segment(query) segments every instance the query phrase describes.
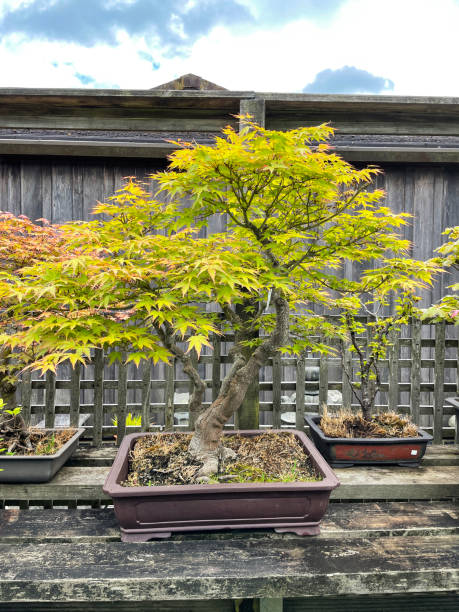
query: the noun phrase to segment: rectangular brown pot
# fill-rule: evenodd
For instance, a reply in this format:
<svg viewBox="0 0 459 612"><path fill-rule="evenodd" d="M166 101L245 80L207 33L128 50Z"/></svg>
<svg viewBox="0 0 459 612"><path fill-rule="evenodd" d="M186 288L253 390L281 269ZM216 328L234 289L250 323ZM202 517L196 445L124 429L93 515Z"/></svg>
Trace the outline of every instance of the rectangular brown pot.
<svg viewBox="0 0 459 612"><path fill-rule="evenodd" d="M315 482L263 483L237 483L134 487L124 487L119 484L126 479L128 471L128 456L137 439L148 434L130 434L124 438L103 488L104 492L113 498L116 515L120 523L123 541L146 541L152 538L169 537L172 532L182 532L200 530L243 529L254 528L274 528L280 532L292 531L300 535L315 535L319 533L319 523L326 510L331 490L339 485L338 479L311 442L303 432L293 431L304 447L323 480ZM259 429L225 433L225 435L238 434L252 436L262 433ZM278 433L286 433L281 430L272 430Z"/></svg>
<svg viewBox="0 0 459 612"><path fill-rule="evenodd" d="M305 417L306 422L309 426L312 439L319 450L332 467L350 467L356 465L383 465L394 464L413 467L418 466L425 452L427 444L433 439L430 435L419 429L419 437L413 438L332 438L325 435L319 425L321 417L319 416Z"/></svg>
<svg viewBox="0 0 459 612"><path fill-rule="evenodd" d="M52 479L57 472L71 456L78 447L79 438L85 430L85 428L77 428L73 436L53 455L29 455L25 456L17 455L8 455L0 454L0 483L30 483L47 482ZM54 432L55 429L46 429L42 431Z"/></svg>

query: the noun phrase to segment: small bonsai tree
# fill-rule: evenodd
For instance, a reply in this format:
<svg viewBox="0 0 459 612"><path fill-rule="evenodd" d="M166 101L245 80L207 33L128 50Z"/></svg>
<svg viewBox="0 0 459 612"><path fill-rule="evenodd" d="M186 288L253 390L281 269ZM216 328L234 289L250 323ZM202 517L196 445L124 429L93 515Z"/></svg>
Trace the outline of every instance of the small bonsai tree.
<svg viewBox="0 0 459 612"><path fill-rule="evenodd" d="M414 316L418 314L416 304L420 298L415 294L430 284L438 266L434 261L423 262L400 256L407 245L406 241L400 241L401 250L398 257L378 259L377 267L363 271L357 281L334 282L331 278L328 283L338 290L339 295L334 304L340 312L337 336L341 338L340 349L343 370L351 387L353 395L360 405L364 421L370 421L377 395L381 388L381 360L386 358L395 333ZM345 353L348 349L357 358L359 365L355 378L345 359Z"/></svg>
<svg viewBox="0 0 459 612"><path fill-rule="evenodd" d="M62 237L57 228L52 226L44 219L37 220L43 224L34 223L23 215L17 217L9 213L0 213L0 283L9 284L8 291L1 293L0 326L0 431L5 443L12 439L12 444L29 447L30 443L27 430L19 410L16 406L16 391L22 369L35 361L37 342L31 342L20 348L9 343L8 339L20 331L21 325L11 315L10 307L17 301L13 288L22 268L43 261L50 265L55 261L65 256ZM23 304L23 311L33 312L33 304Z"/></svg>
<svg viewBox="0 0 459 612"><path fill-rule="evenodd" d="M34 367L53 369L63 360L86 362L93 347L121 346L130 349L129 360L168 360L171 354L180 359L194 386L189 406L197 417L189 451L202 462L201 477L217 471L218 459L225 454L221 441L222 429L241 404L249 386L269 359L278 352L297 353L309 348L326 350L309 336L319 323L324 334L331 328L310 309L316 303L328 304L332 296L326 282L345 260L360 262L383 256L389 248L396 253L402 248L396 230L406 222L406 214L396 214L381 203L385 192L367 190L376 168L357 170L330 151L325 142L332 133L331 127L323 126L280 132L264 129L246 120L246 126L238 133L228 127L212 146L180 142L181 149L172 154L169 171L154 175L164 199L158 201L139 184L132 181L107 204L99 204L93 212L106 214L109 219L64 227L68 248L79 251L73 258L54 264L40 263L21 271L20 277L4 283L0 290L17 299L10 312L23 328L9 340L10 345L28 347L39 337L41 341ZM202 403L205 385L189 357L192 350L199 351L219 329L236 331L232 366L211 406L205 410ZM226 215L227 231L202 238L198 232L215 215ZM40 316L29 317L21 304L33 299ZM213 303L215 312L209 312L204 303ZM259 339L252 338L258 330L264 332ZM112 358L121 358L121 352L113 351Z"/></svg>

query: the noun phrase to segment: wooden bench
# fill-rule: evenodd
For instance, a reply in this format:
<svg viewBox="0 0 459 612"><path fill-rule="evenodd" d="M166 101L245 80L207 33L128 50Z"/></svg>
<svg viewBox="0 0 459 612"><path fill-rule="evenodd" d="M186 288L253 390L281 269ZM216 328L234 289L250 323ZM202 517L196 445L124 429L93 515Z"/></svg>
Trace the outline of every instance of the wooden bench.
<svg viewBox="0 0 459 612"><path fill-rule="evenodd" d="M265 530L178 534L169 540L135 544L121 543L118 526L110 502L102 493L101 487L115 451L111 448L90 451L80 450L69 466L62 469L52 482L44 485L0 485L0 499L6 509L0 511L0 611L39 610L85 610L90 602L92 610L164 610L261 612L343 610L431 610L437 608L445 612L459 609L459 449L452 447L431 447L421 468L377 468L336 470L343 484L334 493L319 536L307 538Z"/></svg>

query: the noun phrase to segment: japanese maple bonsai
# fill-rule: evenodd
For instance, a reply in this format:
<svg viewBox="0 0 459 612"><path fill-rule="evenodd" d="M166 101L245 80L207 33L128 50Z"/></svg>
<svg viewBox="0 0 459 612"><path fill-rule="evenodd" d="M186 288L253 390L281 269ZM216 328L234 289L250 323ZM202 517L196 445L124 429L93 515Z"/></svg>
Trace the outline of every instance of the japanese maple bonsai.
<svg viewBox="0 0 459 612"><path fill-rule="evenodd" d="M160 201L146 191L142 185L131 180L108 204L99 204L93 212L106 214L108 219L62 227L69 249L77 250L74 256L52 264L36 263L5 289L33 300L42 314L37 320L27 316L19 300L11 313L23 327L9 339L10 345L29 347L39 334L43 342L34 367L53 369L64 360L86 362L93 347L122 347L130 352L128 360L179 358L193 384L189 407L195 427L188 451L203 464L198 477L207 478L217 470L219 457L226 456L221 436L225 424L239 408L252 381L277 352L298 354L308 348L327 351L327 347L314 341L310 332L330 333L329 323L312 312L312 304L328 304L332 294L324 281L347 260L360 262L384 256L388 249L398 253L401 243L396 231L406 220L406 215L394 213L382 203L384 191L367 189L378 169L356 169L329 150L326 141L334 130L325 125L282 132L267 130L243 118L244 126L238 133L230 127L210 146L179 142L180 149L171 155L169 171L153 175L162 196ZM190 355L208 343L211 334L234 329L236 338L231 354L233 362L216 398L208 408L203 407L205 385ZM202 238L198 231L208 226L210 218L224 215L228 221L225 231ZM119 360L123 352L113 351L110 358ZM216 314L201 304L214 303ZM262 329L262 338L253 338Z"/></svg>
<svg viewBox="0 0 459 612"><path fill-rule="evenodd" d="M380 258L376 266L362 272L358 280L349 280L345 289L341 285L335 288L339 295L333 304L341 311L335 333L340 339L339 345L343 371L351 388L353 397L360 407L360 411L341 410L338 414L329 415L326 406L322 417L306 417L315 443L333 466L347 466L357 464L378 464L397 463L403 465L418 465L425 452L427 442L433 439L404 417L394 412L375 414L375 400L382 386L381 361L387 359L395 338L402 326L420 314L416 306L420 298L415 294L431 283L433 276L438 270L438 264L433 260L425 262L414 260L403 255L408 243L402 240L398 257ZM357 362L359 369L354 375L351 361L346 359L347 350ZM329 285L334 287L334 281L330 277Z"/></svg>
<svg viewBox="0 0 459 612"><path fill-rule="evenodd" d="M26 345L14 345L9 342L21 329L21 324L12 314L12 309L19 298L23 312L34 318L37 314L34 302L28 302L25 295L17 296L14 292L14 283L21 278L22 270L44 261L49 265L65 257L69 254L59 229L51 225L43 218L34 223L24 215L15 216L10 213L0 212L0 295L2 306L0 310L0 447L0 462L3 467L0 474L0 481L17 482L41 482L49 480L69 457L75 449L83 429L71 431L58 431L57 440L50 430L31 430L24 421L20 408L17 404L16 396L20 375L37 359L39 342L37 338ZM38 461L33 462L34 456Z"/></svg>

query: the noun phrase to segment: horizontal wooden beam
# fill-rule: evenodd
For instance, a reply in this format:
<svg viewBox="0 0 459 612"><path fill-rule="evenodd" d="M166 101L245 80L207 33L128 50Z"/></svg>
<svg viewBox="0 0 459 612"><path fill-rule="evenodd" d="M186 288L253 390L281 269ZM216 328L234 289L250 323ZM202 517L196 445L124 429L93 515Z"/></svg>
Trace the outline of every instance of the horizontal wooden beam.
<svg viewBox="0 0 459 612"><path fill-rule="evenodd" d="M393 466L387 467L361 467L356 468L336 469L335 472L342 484L330 494L332 500L360 501L365 500L410 500L455 499L459 498L459 472L456 466L427 466L414 469L410 469ZM0 500L39 502L45 500L72 501L77 500L99 502L108 502L111 498L102 491L102 487L109 470L106 466L92 467L85 466L81 467L63 467L51 482L42 484L0 484Z"/></svg>
<svg viewBox="0 0 459 612"><path fill-rule="evenodd" d="M422 502L350 503L330 504L322 521L320 538L340 538L401 536L448 535L459 534L459 509L455 502ZM70 511L61 509L31 510L12 509L0 511L0 544L47 543L71 543L120 541L119 525L112 508L105 509L81 509ZM231 538L243 540L249 535L254 539L282 540L286 538L302 540L302 536L280 534L273 531L252 532L243 531L231 534ZM199 536L203 540L227 540L229 536L227 531L201 532ZM180 536L174 535L174 540L187 539L186 535ZM60 530L55 530L58 523Z"/></svg>
<svg viewBox="0 0 459 612"><path fill-rule="evenodd" d="M129 544L118 542L98 542L62 544L25 544L14 549L9 545L0 545L0 556L8 561L0 577L0 601L5 602L100 602L141 601L258 598L305 597L335 595L414 593L424 592L445 593L459 590L459 536L382 537L369 540L365 538L341 539L305 538L301 539L230 539L225 542L194 540Z"/></svg>

